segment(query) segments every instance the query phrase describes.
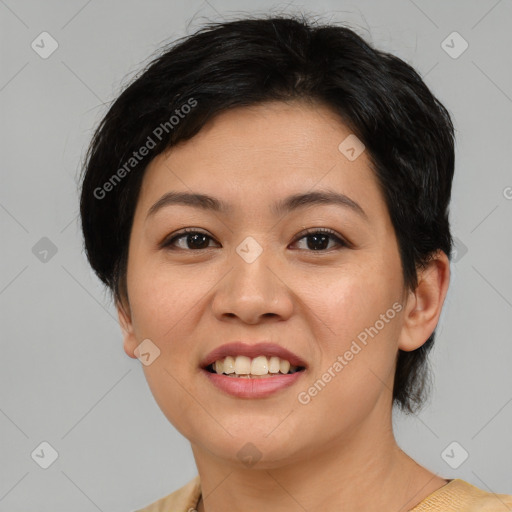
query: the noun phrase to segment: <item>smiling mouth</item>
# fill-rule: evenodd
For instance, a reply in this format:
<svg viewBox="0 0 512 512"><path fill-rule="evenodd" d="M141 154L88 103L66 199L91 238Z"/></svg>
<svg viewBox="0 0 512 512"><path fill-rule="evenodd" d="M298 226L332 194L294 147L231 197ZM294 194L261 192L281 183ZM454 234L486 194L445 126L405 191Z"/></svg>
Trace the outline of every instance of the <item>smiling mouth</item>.
<svg viewBox="0 0 512 512"><path fill-rule="evenodd" d="M234 378L244 378L248 379L261 378L270 378L281 375L287 375L306 370L305 367L291 365L289 361L280 358L276 356L268 357L262 355L254 358L250 358L246 356L228 356L213 363L205 367L206 371L216 374Z"/></svg>

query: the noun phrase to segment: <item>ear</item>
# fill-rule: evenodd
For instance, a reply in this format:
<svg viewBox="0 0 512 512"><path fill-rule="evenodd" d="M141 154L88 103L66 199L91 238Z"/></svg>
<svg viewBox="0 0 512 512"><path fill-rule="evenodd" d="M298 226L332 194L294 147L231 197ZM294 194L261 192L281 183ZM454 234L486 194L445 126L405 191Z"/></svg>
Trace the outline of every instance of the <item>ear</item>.
<svg viewBox="0 0 512 512"><path fill-rule="evenodd" d="M427 267L418 272L418 287L409 293L403 318L403 326L398 341L398 347L404 351L411 351L417 349L425 343L437 326L449 285L450 275L450 263L446 254L442 251L437 251L433 256Z"/></svg>
<svg viewBox="0 0 512 512"><path fill-rule="evenodd" d="M117 309L120 326L123 334L123 344L125 353L130 357L135 359L138 357L133 353L138 344L135 336L133 327L129 305L124 305L116 300L116 309Z"/></svg>

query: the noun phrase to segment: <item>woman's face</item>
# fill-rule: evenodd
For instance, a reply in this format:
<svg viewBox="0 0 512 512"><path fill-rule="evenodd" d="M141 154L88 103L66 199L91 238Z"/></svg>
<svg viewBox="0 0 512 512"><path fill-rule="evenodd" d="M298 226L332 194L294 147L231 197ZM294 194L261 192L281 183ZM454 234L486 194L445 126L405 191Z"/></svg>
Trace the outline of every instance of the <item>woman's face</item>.
<svg viewBox="0 0 512 512"><path fill-rule="evenodd" d="M125 352L132 357L140 356L147 381L157 402L167 419L201 451L226 462L247 463L246 454L268 467L296 461L359 435L379 436L390 414L396 353L401 343L406 344L404 290L397 242L385 203L369 166L368 155L349 138L350 132L327 107L301 104L268 103L254 107L233 109L218 116L191 139L156 157L146 170L136 209L130 241L127 276L129 311L122 318L125 328ZM288 350L304 361L306 369L292 376L270 376L255 378L219 376L215 379L202 366L208 354L222 345L240 341L250 346L266 341ZM149 211L163 196L171 192L209 195L225 207L213 210L211 201L199 205L168 201ZM344 194L345 202L307 200L311 193ZM289 197L305 194L305 199L286 203ZM278 353L264 348L259 355L269 357ZM186 228L198 234L175 237ZM240 358L239 370L243 372L248 359ZM259 357L256 371L266 362ZM317 233L329 229L333 234Z"/></svg>

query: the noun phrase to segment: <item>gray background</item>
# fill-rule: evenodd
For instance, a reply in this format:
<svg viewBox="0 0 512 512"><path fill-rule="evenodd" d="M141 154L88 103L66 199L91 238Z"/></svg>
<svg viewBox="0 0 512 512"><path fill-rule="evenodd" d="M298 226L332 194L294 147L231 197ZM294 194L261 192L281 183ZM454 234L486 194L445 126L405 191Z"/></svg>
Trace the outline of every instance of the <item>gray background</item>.
<svg viewBox="0 0 512 512"><path fill-rule="evenodd" d="M0 220L2 235L0 290L1 332L0 383L0 511L131 511L164 496L190 480L197 473L189 444L165 419L148 389L139 361L131 359L123 352L121 333L112 303L85 261L78 222L77 176L92 130L120 90L162 44L199 28L203 22L234 18L245 12L294 12L301 10L322 15L324 20L346 21L369 41L411 63L453 115L457 132L456 161L451 220L458 247L457 261L452 264L452 280L431 360L435 374L434 391L428 404L418 416L395 415L396 434L401 447L421 464L447 478L462 478L490 492L512 493L512 340L512 271L510 266L512 205L511 140L512 122L511 1L318 1L314 4L222 0L160 1L30 1L0 0L0 125L1 163ZM42 469L30 455L45 440L58 452L58 459L47 469ZM60 46L45 60L30 45L46 30ZM461 50L461 39L443 41L456 30L470 46L456 59L445 51L447 43L455 53ZM464 449L470 455L462 464Z"/></svg>

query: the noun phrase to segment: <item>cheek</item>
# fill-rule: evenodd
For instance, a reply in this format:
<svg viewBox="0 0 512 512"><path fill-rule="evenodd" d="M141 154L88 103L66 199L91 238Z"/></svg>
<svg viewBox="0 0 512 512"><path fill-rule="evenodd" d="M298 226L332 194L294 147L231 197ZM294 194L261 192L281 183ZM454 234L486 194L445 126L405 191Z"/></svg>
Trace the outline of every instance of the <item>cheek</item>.
<svg viewBox="0 0 512 512"><path fill-rule="evenodd" d="M195 439L195 424L199 423L199 434L205 424L210 424L211 418L201 404L200 395L191 382L179 374L179 365L173 364L167 359L160 357L151 365L144 368L145 377L152 394L160 409L167 419L182 435L190 440ZM216 427L214 422L212 428Z"/></svg>
<svg viewBox="0 0 512 512"><path fill-rule="evenodd" d="M347 341L357 337L361 333L375 324L391 308L399 296L399 291L395 283L384 277L382 268L369 271L362 268L357 270L351 269L350 274L342 274L319 287L315 288L314 294L310 296L310 303L326 328L326 332L330 339ZM394 318L394 310L390 312ZM385 330L389 332L388 328L390 321Z"/></svg>
<svg viewBox="0 0 512 512"><path fill-rule="evenodd" d="M315 312L322 321L317 323L318 329L317 337L324 340L320 345L322 351L320 372L330 372L336 375L327 386L331 390L324 395L326 400L342 400L349 404L354 400L373 401L392 376L397 350L397 340L401 325L401 305L398 300L400 290L380 272L375 270L367 273L353 274L341 278L322 290L322 300L318 299ZM329 380L329 374L324 378Z"/></svg>
<svg viewBox="0 0 512 512"><path fill-rule="evenodd" d="M142 265L134 261L133 270L129 275L128 286L130 300L136 332L139 336L155 339L166 345L176 336L176 330L183 332L182 324L186 321L195 308L200 307L200 300L205 294L207 287L197 276L189 272L179 272L161 263L151 263L149 256Z"/></svg>
<svg viewBox="0 0 512 512"><path fill-rule="evenodd" d="M197 361L188 341L190 333L193 333L204 296L207 290L201 288L198 282L196 287L194 277L172 272L168 269L156 268L147 265L139 267L132 275L129 290L135 333L138 340L149 338L160 350L159 356L148 366L142 365L147 383L157 404L170 423L187 438L193 437L191 418L197 417L206 421L205 412L192 397L200 396L195 387L195 382L189 376L197 371L196 365Z"/></svg>

